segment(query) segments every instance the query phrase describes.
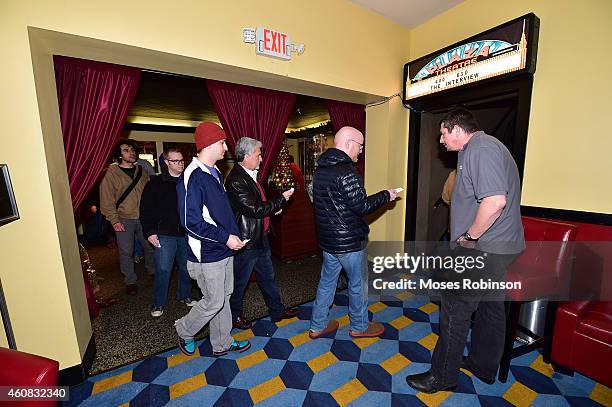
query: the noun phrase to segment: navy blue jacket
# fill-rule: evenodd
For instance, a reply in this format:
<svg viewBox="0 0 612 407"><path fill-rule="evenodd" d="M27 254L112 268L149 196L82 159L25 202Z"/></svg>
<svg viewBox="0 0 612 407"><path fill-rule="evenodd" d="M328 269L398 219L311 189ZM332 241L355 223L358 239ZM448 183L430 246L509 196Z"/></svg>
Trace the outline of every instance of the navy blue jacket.
<svg viewBox="0 0 612 407"><path fill-rule="evenodd" d="M228 248L226 244L230 234L239 236L240 233L221 178L218 182L204 164L194 158L192 162L184 171L177 184L177 191L179 215L180 221L186 232L189 249L187 255L189 261L201 263L209 263L219 261L233 255L233 251Z"/></svg>

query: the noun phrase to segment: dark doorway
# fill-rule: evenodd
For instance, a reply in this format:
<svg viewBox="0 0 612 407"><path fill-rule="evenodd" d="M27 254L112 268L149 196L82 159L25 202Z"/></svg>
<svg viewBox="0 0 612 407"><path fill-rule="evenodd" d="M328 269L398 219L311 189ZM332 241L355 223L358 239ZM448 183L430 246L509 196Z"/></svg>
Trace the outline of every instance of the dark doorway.
<svg viewBox="0 0 612 407"><path fill-rule="evenodd" d="M473 112L483 130L503 142L516 160L521 180L523 176L532 83L531 75L520 76L446 92L442 94L423 99L411 106L410 124L409 159L407 180L408 194L405 233L405 240L436 241L447 231L449 208L440 202L443 185L448 175L456 166L457 153L447 152L439 143L439 122L450 109L457 106L464 106Z"/></svg>

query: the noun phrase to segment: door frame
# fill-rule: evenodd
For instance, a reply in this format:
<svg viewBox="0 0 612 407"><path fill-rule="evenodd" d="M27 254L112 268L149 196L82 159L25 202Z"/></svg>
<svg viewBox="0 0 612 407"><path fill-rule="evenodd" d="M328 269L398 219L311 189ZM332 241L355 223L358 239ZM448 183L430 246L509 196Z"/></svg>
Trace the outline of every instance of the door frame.
<svg viewBox="0 0 612 407"><path fill-rule="evenodd" d="M496 97L515 97L517 101L516 123L514 136L510 138L508 147L517 164L521 185L523 180L533 82L533 75L528 73L507 76L502 79L493 79L466 86L459 89L454 89L418 99L406 106L410 109L407 177L406 210L404 240L409 241L414 241L416 234L416 225L419 165L419 153L421 133L421 122L423 113L437 112L460 106L468 107L483 100Z"/></svg>

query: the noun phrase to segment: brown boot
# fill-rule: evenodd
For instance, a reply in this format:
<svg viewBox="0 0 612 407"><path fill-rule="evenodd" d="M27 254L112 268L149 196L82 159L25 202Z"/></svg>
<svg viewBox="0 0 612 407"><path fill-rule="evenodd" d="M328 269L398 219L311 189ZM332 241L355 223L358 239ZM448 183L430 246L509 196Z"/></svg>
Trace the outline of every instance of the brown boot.
<svg viewBox="0 0 612 407"><path fill-rule="evenodd" d="M252 327L252 323L246 320L241 316L239 316L233 319L233 327L236 328L246 330L246 329L250 329Z"/></svg>
<svg viewBox="0 0 612 407"><path fill-rule="evenodd" d="M367 330L363 332L359 332L349 331L349 335L354 338L371 337L375 337L379 336L384 332L384 328L383 324L379 323L370 322Z"/></svg>
<svg viewBox="0 0 612 407"><path fill-rule="evenodd" d="M317 332L309 331L309 337L312 339L316 339L325 335L333 332L337 330L339 326L339 322L336 320L330 320L326 328L321 331Z"/></svg>
<svg viewBox="0 0 612 407"><path fill-rule="evenodd" d="M298 310L294 308L287 308L279 317L275 318L271 318L272 322L280 322L281 320L290 319L298 315Z"/></svg>

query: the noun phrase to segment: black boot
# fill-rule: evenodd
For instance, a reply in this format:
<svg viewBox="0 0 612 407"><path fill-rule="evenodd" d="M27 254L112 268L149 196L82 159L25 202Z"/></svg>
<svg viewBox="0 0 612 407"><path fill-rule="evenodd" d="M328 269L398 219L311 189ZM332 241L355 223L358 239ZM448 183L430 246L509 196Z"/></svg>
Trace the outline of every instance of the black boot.
<svg viewBox="0 0 612 407"><path fill-rule="evenodd" d="M451 386L443 386L438 383L436 379L430 371L426 372L407 376L406 379L407 384L416 390L420 392L429 393L434 393L440 391L453 390L457 385Z"/></svg>
<svg viewBox="0 0 612 407"><path fill-rule="evenodd" d="M473 374L475 376L480 380L485 383L490 385L495 383L495 378L487 378L482 376L478 374L469 366L468 359L466 356L463 356L461 366L461 368L466 370Z"/></svg>

